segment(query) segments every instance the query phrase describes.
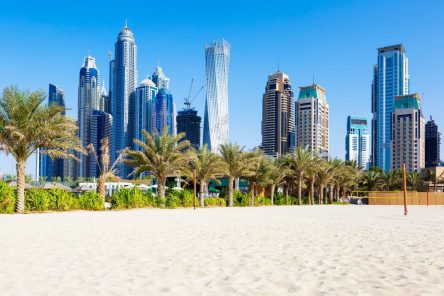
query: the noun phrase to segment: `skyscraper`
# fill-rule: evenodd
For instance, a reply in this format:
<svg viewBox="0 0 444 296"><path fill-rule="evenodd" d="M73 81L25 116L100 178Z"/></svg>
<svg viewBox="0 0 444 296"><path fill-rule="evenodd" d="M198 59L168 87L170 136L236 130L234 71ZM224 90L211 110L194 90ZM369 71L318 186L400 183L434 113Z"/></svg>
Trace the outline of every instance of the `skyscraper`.
<svg viewBox="0 0 444 296"><path fill-rule="evenodd" d="M79 129L78 131L80 143L83 147L87 147L91 142L91 119L92 111L100 109L100 101L101 101L99 72L95 64L95 59L89 55L85 60L83 65L80 70L78 92L78 125ZM89 177L90 165L89 155L79 155L78 170L78 177Z"/></svg>
<svg viewBox="0 0 444 296"><path fill-rule="evenodd" d="M373 165L381 168L386 171L390 170L391 164L390 158L391 152L391 146L392 116L396 96L405 95L409 93L408 59L407 59L403 45L399 44L378 49L378 59L377 64L374 68L374 78L372 90L372 107L373 117L372 126L373 130L372 145L372 153Z"/></svg>
<svg viewBox="0 0 444 296"><path fill-rule="evenodd" d="M43 153L44 149L37 151L38 167L39 167L38 172L40 177L46 177L48 181L54 178L59 177L63 179L65 177L64 172L64 159L51 159L50 157ZM59 87L53 84L49 84L48 99L48 105L57 105L63 107L62 115L65 115L65 106L64 91Z"/></svg>
<svg viewBox="0 0 444 296"><path fill-rule="evenodd" d="M367 117L348 116L347 121L346 151L346 161L355 161L357 164L365 169L369 169L370 153L370 141L368 131Z"/></svg>
<svg viewBox="0 0 444 296"><path fill-rule="evenodd" d="M93 110L91 114L90 125L90 130L91 134L90 139L90 143L93 145L100 162L102 143L104 138L107 137L111 142L112 138L112 117L110 114L100 110ZM89 171L86 177L99 177L100 172L95 157L91 156L89 159Z"/></svg>
<svg viewBox="0 0 444 296"><path fill-rule="evenodd" d="M440 166L440 145L441 135L437 125L431 117L425 126L425 168Z"/></svg>
<svg viewBox="0 0 444 296"><path fill-rule="evenodd" d="M162 88L169 89L169 85L170 79L164 74L163 69L159 66L157 66L155 71L152 75L151 79L160 90Z"/></svg>
<svg viewBox="0 0 444 296"><path fill-rule="evenodd" d="M410 172L420 172L425 166L425 123L421 108L421 99L419 94L415 93L410 95L396 96L394 104L394 111L392 114L392 140L391 159L392 165L391 169L401 169L404 162L406 165L406 169Z"/></svg>
<svg viewBox="0 0 444 296"><path fill-rule="evenodd" d="M206 70L206 99L204 119L203 138L203 144L207 144L209 149L213 151L218 151L219 146L228 142L229 138L228 111L228 77L229 71L230 49L229 43L224 40L220 42L214 42L205 46Z"/></svg>
<svg viewBox="0 0 444 296"><path fill-rule="evenodd" d="M157 94L155 107L156 109L155 115L156 119L156 130L159 134L163 132L165 128L168 128L168 134L172 135L176 134L176 108L174 103L172 94L170 93L168 89L164 88L160 88Z"/></svg>
<svg viewBox="0 0 444 296"><path fill-rule="evenodd" d="M99 110L103 111L107 113L111 114L111 109L110 98L105 88L105 86L103 82L102 83L101 93L100 97Z"/></svg>
<svg viewBox="0 0 444 296"><path fill-rule="evenodd" d="M130 96L133 96L137 85L137 49L133 33L126 25L119 32L115 45L114 60L110 62L112 85L110 88L113 122L113 137L111 153L113 160L116 159L119 152L132 143L132 139L128 135L130 103ZM119 176L126 177L123 164L119 166Z"/></svg>
<svg viewBox="0 0 444 296"><path fill-rule="evenodd" d="M317 153L324 158L328 158L329 154L329 106L326 99L325 89L317 84L313 84L305 87L300 87L300 91L297 103L296 122L297 146L300 147L307 147L308 149Z"/></svg>
<svg viewBox="0 0 444 296"><path fill-rule="evenodd" d="M201 117L197 115L197 111L192 108L187 108L178 112L177 119L177 133L185 133L183 140L187 140L190 141L192 147L198 149L200 146L200 139L201 131L200 133L201 125Z"/></svg>
<svg viewBox="0 0 444 296"><path fill-rule="evenodd" d="M293 93L288 75L279 71L274 74L269 75L262 101L262 149L266 155L273 156L281 155L291 151L295 145L295 102Z"/></svg>
<svg viewBox="0 0 444 296"><path fill-rule="evenodd" d="M148 79L144 79L136 90L133 110L134 114L132 116L133 120L132 121L130 134L133 139L137 139L141 141L145 140L141 131L145 130L150 133L156 132L156 122L155 109L156 97L158 90L156 86L152 80ZM136 149L141 148L133 143L132 144L131 148Z"/></svg>

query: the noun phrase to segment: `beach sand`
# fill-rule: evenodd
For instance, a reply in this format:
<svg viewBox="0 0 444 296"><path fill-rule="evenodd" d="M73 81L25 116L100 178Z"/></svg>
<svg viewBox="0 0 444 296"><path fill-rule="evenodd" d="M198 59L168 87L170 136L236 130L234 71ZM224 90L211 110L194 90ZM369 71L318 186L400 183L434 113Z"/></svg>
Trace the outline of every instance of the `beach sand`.
<svg viewBox="0 0 444 296"><path fill-rule="evenodd" d="M22 215L0 215L0 295L265 295L444 295L444 206L411 206L407 217L403 216L402 206L296 206L289 207L186 209L165 210L156 209L98 212L72 212Z"/></svg>

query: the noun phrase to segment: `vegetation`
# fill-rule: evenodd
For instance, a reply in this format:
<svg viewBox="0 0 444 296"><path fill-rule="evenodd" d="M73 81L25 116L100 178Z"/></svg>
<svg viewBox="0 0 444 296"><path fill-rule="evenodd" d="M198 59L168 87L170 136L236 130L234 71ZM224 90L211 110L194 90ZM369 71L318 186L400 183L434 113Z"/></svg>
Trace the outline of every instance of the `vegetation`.
<svg viewBox="0 0 444 296"><path fill-rule="evenodd" d="M159 202L161 206L165 204L165 185L168 176L176 176L186 169L191 157L187 150L190 146L190 142L187 140L180 141L184 138L184 133L171 136L168 133L168 128L165 128L161 135L156 133L151 134L144 130L142 130L146 143L136 139L133 142L142 149L140 150L131 150L127 149L126 153L128 157L124 162L129 166L134 168L133 175L138 176L143 173L148 173L154 175L157 179Z"/></svg>
<svg viewBox="0 0 444 296"><path fill-rule="evenodd" d="M126 189L128 188L123 188L116 192L112 195L111 204L111 209L126 209L135 208L152 207L156 207L158 204L158 202L154 195L150 192L144 192L136 188Z"/></svg>
<svg viewBox="0 0 444 296"><path fill-rule="evenodd" d="M56 105L45 106L43 103L46 97L44 93L39 91L35 92L22 91L15 87L8 87L4 89L0 99L0 150L12 155L16 162L17 187L16 210L17 213L23 213L25 208L25 183L26 161L38 148L45 148L40 152L48 155L52 158L76 158L74 152L83 152L84 150L80 147L77 135L77 126L75 121L67 117L62 115L63 108Z"/></svg>
<svg viewBox="0 0 444 296"><path fill-rule="evenodd" d="M79 208L83 210L91 210L95 211L104 210L104 204L103 197L99 194L95 192L86 192L82 194L80 194L78 198Z"/></svg>
<svg viewBox="0 0 444 296"><path fill-rule="evenodd" d="M3 214L9 214L14 212L16 199L15 194L13 189L4 182L0 180L0 213Z"/></svg>

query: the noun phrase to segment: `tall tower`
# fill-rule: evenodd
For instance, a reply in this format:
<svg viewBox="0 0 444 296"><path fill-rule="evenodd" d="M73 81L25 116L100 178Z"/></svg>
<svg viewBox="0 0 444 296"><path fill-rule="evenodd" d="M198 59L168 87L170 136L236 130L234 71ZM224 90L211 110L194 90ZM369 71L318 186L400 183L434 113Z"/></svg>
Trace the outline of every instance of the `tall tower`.
<svg viewBox="0 0 444 296"><path fill-rule="evenodd" d="M135 96L134 106L133 110L134 114L131 126L131 138L136 139L141 141L145 141L145 140L141 131L145 130L149 133L154 133L156 125L155 109L156 97L158 90L156 86L152 80L148 79L144 79L136 90ZM134 149L141 149L133 142L131 146L133 150Z"/></svg>
<svg viewBox="0 0 444 296"><path fill-rule="evenodd" d="M109 113L99 110L93 110L91 114L90 125L90 143L93 145L96 152L99 160L101 159L102 145L104 138L106 137L110 140L112 140L112 117ZM96 159L93 157L89 157L89 166L88 177L99 177L100 172L97 163Z"/></svg>
<svg viewBox="0 0 444 296"><path fill-rule="evenodd" d="M421 108L421 99L419 94L415 93L410 95L396 96L394 104L394 110L392 113L392 138L391 161L392 165L390 169L401 169L404 162L406 165L406 169L410 172L420 172L425 166L425 153L424 149L425 145L425 123Z"/></svg>
<svg viewBox="0 0 444 296"><path fill-rule="evenodd" d="M435 167L440 165L440 148L441 134L434 120L431 117L425 126L425 168Z"/></svg>
<svg viewBox="0 0 444 296"><path fill-rule="evenodd" d="M366 117L348 116L347 121L346 151L346 161L354 161L360 166L365 169L369 169L370 151L370 142L368 130L368 123Z"/></svg>
<svg viewBox="0 0 444 296"><path fill-rule="evenodd" d="M78 125L79 129L78 131L80 143L83 147L87 147L91 142L91 117L92 111L100 108L100 85L99 72L95 64L95 59L89 55L85 60L83 65L80 70L78 90ZM79 155L78 171L78 177L89 177L89 155Z"/></svg>
<svg viewBox="0 0 444 296"><path fill-rule="evenodd" d="M296 121L297 147L307 147L308 149L317 153L323 158L327 159L329 155L329 106L326 99L325 89L317 84L304 87L300 87L300 91L297 103L296 112Z"/></svg>
<svg viewBox="0 0 444 296"><path fill-rule="evenodd" d="M158 88L158 89L165 88L165 89L169 89L169 85L170 79L164 74L163 69L159 66L157 66L155 71L152 75L151 80L155 83Z"/></svg>
<svg viewBox="0 0 444 296"><path fill-rule="evenodd" d="M220 42L214 42L205 46L206 70L206 99L204 119L203 138L203 144L207 144L209 149L213 151L218 151L219 146L228 142L229 138L228 113L228 82L230 51L230 45L224 39Z"/></svg>
<svg viewBox="0 0 444 296"><path fill-rule="evenodd" d="M378 48L378 56L377 65L374 66L374 78L372 90L372 107L373 117L372 126L374 130L372 132L373 136L372 141L372 158L375 162L371 165L377 166L386 171L390 170L391 166L391 144L392 116L396 96L405 95L409 93L408 59L407 59L404 48L402 44Z"/></svg>
<svg viewBox="0 0 444 296"><path fill-rule="evenodd" d="M64 164L65 160L61 159L52 159L41 151L45 150L43 149L37 152L38 160L38 166L39 170L38 175L47 178L47 181L49 181L53 178L58 177L63 178L65 177L64 170ZM57 105L62 107L63 109L61 113L65 116L65 106L64 91L59 87L53 84L49 84L48 99L48 105Z"/></svg>
<svg viewBox="0 0 444 296"><path fill-rule="evenodd" d="M288 75L279 71L274 74L269 75L262 101L262 149L266 155L273 156L279 156L291 151L295 145L295 105L294 96Z"/></svg>
<svg viewBox="0 0 444 296"><path fill-rule="evenodd" d="M119 32L115 46L114 59L110 63L112 86L110 86L113 123L112 159L115 160L119 152L132 143L132 139L128 136L130 104L130 97L134 95L134 92L137 86L137 49L133 33L126 25ZM126 177L123 164L119 166L119 177Z"/></svg>
<svg viewBox="0 0 444 296"><path fill-rule="evenodd" d="M174 103L172 94L170 93L168 89L164 88L160 88L157 94L156 99L156 110L155 114L156 118L156 131L159 133L163 133L164 129L168 127L168 134L172 135L176 134L176 118L175 116L176 112L176 108Z"/></svg>

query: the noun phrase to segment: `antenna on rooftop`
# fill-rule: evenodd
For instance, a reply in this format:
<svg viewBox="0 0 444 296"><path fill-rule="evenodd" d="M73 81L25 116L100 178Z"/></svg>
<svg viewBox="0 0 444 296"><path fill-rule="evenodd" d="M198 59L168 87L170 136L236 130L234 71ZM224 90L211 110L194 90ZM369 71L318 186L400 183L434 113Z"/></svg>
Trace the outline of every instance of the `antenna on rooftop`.
<svg viewBox="0 0 444 296"><path fill-rule="evenodd" d="M113 54L111 50L109 50L107 54L110 60L112 60L113 56Z"/></svg>
<svg viewBox="0 0 444 296"><path fill-rule="evenodd" d="M125 27L128 28L128 25L127 18L125 18Z"/></svg>

